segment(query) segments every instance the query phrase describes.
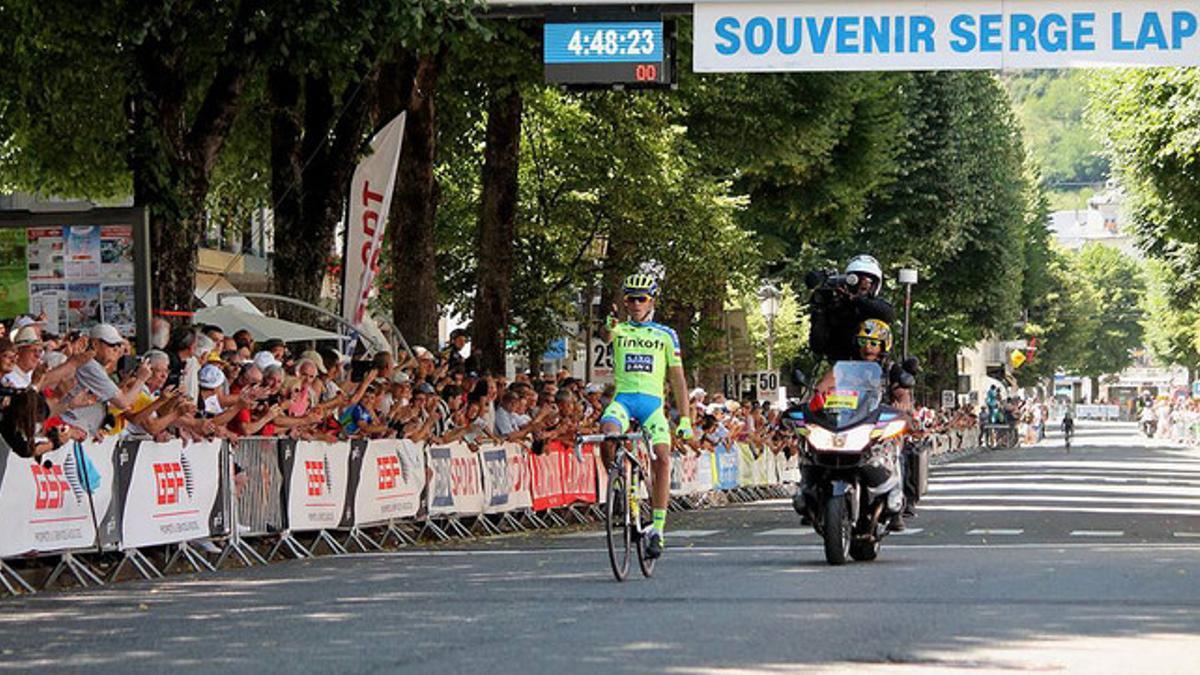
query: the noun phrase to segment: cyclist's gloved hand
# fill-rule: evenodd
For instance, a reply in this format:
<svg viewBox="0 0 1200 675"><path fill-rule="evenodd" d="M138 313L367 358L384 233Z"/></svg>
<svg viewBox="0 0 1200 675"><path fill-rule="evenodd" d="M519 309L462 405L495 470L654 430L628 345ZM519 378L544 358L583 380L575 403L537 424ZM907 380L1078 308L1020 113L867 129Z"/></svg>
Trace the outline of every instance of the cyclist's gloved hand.
<svg viewBox="0 0 1200 675"><path fill-rule="evenodd" d="M684 416L680 418L676 431L677 436L683 439L691 439L693 435L692 423L689 417Z"/></svg>

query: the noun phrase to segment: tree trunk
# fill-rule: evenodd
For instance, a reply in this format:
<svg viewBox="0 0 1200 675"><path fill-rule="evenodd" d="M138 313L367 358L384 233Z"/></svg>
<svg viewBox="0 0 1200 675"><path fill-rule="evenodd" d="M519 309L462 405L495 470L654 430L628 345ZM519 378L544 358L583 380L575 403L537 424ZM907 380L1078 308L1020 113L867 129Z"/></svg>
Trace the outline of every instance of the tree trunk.
<svg viewBox="0 0 1200 675"><path fill-rule="evenodd" d="M320 73L306 76L301 90L299 77L291 73L273 71L269 79L272 108L272 195L277 204L275 224L276 260L285 262L273 270L274 292L313 304L320 304L325 271L333 250L337 227L343 222L347 190L369 122L377 85L378 70L372 69L346 88L337 106L329 78ZM316 321L309 311L291 305L282 305L279 310L285 318L302 322ZM303 93L303 112L299 108Z"/></svg>
<svg viewBox="0 0 1200 675"><path fill-rule="evenodd" d="M518 202L519 145L523 102L519 89L511 84L493 92L488 103L488 116L482 175L482 197L477 244L477 284L473 315L474 319L472 341L482 349L483 370L503 374L505 366L505 332L510 320L511 282L513 270L516 211ZM531 369L536 369L539 364L531 362Z"/></svg>
<svg viewBox="0 0 1200 675"><path fill-rule="evenodd" d="M299 242L294 234L303 218L303 158L302 149L303 131L301 103L302 85L299 77L286 68L275 67L268 73L268 92L271 109L270 122L270 185L273 207L273 239L275 255L272 273L272 288L275 293L290 296L292 292L291 264L285 261L291 261Z"/></svg>
<svg viewBox="0 0 1200 675"><path fill-rule="evenodd" d="M226 36L225 58L205 82L197 82L189 74L185 45L174 41L187 30L156 30L150 25L145 37L134 49L125 114L129 139L126 161L133 178L134 204L148 208L151 227L151 286L156 297L151 298L151 307L157 311L189 311L194 306L195 280L198 252L204 232L204 208L213 169L239 110L247 79L260 57L261 40L236 31ZM165 25L184 24L189 7L180 3L159 19ZM242 4L236 25L247 25L251 14L259 10L255 3ZM198 107L189 117L187 102L189 92L203 91ZM175 322L185 322L183 316L167 316Z"/></svg>
<svg viewBox="0 0 1200 675"><path fill-rule="evenodd" d="M392 312L395 325L410 344L437 348L437 325L439 316L435 248L435 220L438 197L434 171L436 144L436 85L446 53L444 48L434 54L417 57L402 54L384 67L384 94L381 98L380 111L389 118L406 107L408 114L389 218L391 237L391 261L395 283ZM408 89L409 96L396 96L396 89Z"/></svg>
<svg viewBox="0 0 1200 675"><path fill-rule="evenodd" d="M700 313L700 331L702 336L710 336L714 352L711 359L704 359L699 371L699 380L696 384L711 394L724 391L725 376L732 373L732 361L728 336L725 330L723 293L715 292L704 299Z"/></svg>

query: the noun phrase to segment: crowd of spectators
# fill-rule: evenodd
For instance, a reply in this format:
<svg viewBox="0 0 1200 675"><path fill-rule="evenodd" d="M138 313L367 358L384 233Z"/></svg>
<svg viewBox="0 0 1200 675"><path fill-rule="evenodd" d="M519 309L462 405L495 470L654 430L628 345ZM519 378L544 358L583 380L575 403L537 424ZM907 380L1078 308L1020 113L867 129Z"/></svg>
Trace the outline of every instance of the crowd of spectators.
<svg viewBox="0 0 1200 675"><path fill-rule="evenodd" d="M510 379L478 372L479 353L464 354L470 336L458 329L440 353L419 346L397 358L387 351L350 358L331 346L313 348L272 339L257 340L245 329L228 334L220 325L174 328L157 318L153 323L151 351L135 355L132 344L112 325L102 324L60 336L48 330L43 317L23 316L0 324L0 429L11 447L23 456L39 456L69 441L116 437L205 439L260 436L332 441L353 438L397 438L444 443L462 440L474 448L484 441L522 441L539 453L552 440L573 443L576 435L600 432L600 418L612 395L611 386L584 383L564 370L552 374L522 373ZM765 448L783 442L778 410L752 400L734 401L696 389L690 392L691 416L703 431L682 450L701 451L732 439ZM678 420L678 411L668 410L669 418Z"/></svg>

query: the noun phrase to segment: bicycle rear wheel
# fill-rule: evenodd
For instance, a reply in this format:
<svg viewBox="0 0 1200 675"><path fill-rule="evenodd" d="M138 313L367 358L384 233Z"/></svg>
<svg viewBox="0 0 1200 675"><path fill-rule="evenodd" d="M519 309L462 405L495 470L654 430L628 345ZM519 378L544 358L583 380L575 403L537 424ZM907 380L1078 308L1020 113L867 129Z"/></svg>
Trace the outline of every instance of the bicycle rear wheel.
<svg viewBox="0 0 1200 675"><path fill-rule="evenodd" d="M642 500L639 494L634 494L629 498L638 502L635 537L636 537L638 559L640 568L644 576L648 578L652 576L656 560L648 557L646 552L647 538L642 534L647 532L653 524L653 510L650 499ZM645 485L648 495L652 493L652 488L646 480L645 475L639 467L635 467L634 474L638 477L634 484L637 489Z"/></svg>
<svg viewBox="0 0 1200 675"><path fill-rule="evenodd" d="M632 530L635 526L631 521L627 485L622 464L617 464L609 471L606 507L606 528L608 552L613 573L618 581L624 581L628 574L631 554Z"/></svg>

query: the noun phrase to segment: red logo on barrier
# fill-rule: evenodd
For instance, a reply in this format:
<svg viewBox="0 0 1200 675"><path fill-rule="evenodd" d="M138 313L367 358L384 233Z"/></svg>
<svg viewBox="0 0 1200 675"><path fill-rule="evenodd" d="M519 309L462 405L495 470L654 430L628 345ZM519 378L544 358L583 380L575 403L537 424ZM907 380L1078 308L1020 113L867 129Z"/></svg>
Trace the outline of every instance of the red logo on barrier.
<svg viewBox="0 0 1200 675"><path fill-rule="evenodd" d="M58 509L64 505L65 496L70 492L70 486L64 479L61 466L57 465L47 468L34 463L31 467L35 486L35 510Z"/></svg>
<svg viewBox="0 0 1200 675"><path fill-rule="evenodd" d="M179 496L185 484L185 476L180 462L154 463L153 466L157 488L156 499L158 505L172 505L179 503Z"/></svg>
<svg viewBox="0 0 1200 675"><path fill-rule="evenodd" d="M305 466L307 477L307 490L308 496L318 497L324 495L324 489L327 482L327 478L325 472L325 464L321 461L305 461Z"/></svg>
<svg viewBox="0 0 1200 675"><path fill-rule="evenodd" d="M398 457L394 455L379 456L377 459L378 489L381 491L394 490L397 484L397 480L401 475L401 471Z"/></svg>

